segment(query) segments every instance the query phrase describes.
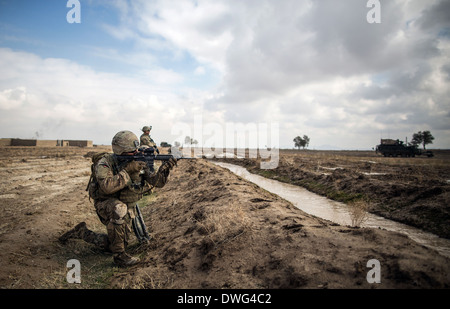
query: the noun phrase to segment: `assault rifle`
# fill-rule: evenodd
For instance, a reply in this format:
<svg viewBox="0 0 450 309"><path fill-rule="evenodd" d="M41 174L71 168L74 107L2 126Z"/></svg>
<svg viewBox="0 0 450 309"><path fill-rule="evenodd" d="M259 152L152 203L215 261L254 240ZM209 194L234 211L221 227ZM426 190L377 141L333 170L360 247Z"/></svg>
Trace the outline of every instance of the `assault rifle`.
<svg viewBox="0 0 450 309"><path fill-rule="evenodd" d="M196 158L183 157L180 151L173 148L171 150L171 154L158 154L160 153L155 154L155 150L152 146L148 148L140 148L138 152L134 155L115 155L119 163L119 167L122 166L131 161L142 161L146 163L152 173L154 170L154 161L168 161L173 158L177 160L184 159L194 159Z"/></svg>
<svg viewBox="0 0 450 309"><path fill-rule="evenodd" d="M196 158L183 157L180 151L176 149L172 148L171 150L171 154L155 154L155 149L152 147L143 149L141 148L137 154L131 156L121 155L116 155L119 165L119 167L124 165L133 160L146 162L151 172L154 172L154 160L164 161L168 161L173 158L177 160L182 159L194 159ZM137 204L135 205L136 213L136 217L132 221L132 226L135 234L137 238L140 243L148 243L150 239L142 214Z"/></svg>

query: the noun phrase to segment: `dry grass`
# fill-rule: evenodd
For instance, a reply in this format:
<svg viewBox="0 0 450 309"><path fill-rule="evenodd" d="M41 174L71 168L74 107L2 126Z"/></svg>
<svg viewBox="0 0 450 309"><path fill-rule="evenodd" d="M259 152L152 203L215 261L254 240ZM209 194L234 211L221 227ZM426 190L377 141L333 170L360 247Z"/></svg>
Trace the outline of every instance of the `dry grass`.
<svg viewBox="0 0 450 309"><path fill-rule="evenodd" d="M357 227L361 226L367 219L368 217L368 211L370 207L370 202L365 200L357 200L349 203L348 205L350 209L351 222L352 226Z"/></svg>
<svg viewBox="0 0 450 309"><path fill-rule="evenodd" d="M109 287L109 280L119 269L112 264L112 256L102 253L91 245L79 240L72 240L65 246L59 248L59 254L62 254L58 258L60 267L53 269L46 273L43 273L40 281L35 284L34 288L43 289L100 289ZM74 258L79 259L81 266L81 283L67 283L67 274L70 269L66 267L67 260Z"/></svg>
<svg viewBox="0 0 450 309"><path fill-rule="evenodd" d="M149 268L139 269L135 272L137 273L132 276L126 276L122 282L118 283L116 287L122 289L169 289L173 287L173 279L169 276L166 268L156 265Z"/></svg>
<svg viewBox="0 0 450 309"><path fill-rule="evenodd" d="M251 222L250 220L242 209L242 205L235 203L233 203L224 207L216 207L208 209L205 213L205 218L197 223L207 236L212 240L216 247L222 244L230 241L238 237L251 229Z"/></svg>

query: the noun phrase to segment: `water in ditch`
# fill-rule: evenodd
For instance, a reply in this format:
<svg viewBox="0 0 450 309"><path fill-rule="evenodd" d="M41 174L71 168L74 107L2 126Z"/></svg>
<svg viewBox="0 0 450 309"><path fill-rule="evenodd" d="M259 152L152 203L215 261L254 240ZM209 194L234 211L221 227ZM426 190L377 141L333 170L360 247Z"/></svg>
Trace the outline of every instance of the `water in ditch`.
<svg viewBox="0 0 450 309"><path fill-rule="evenodd" d="M235 174L255 184L268 191L277 195L290 202L295 206L305 212L310 214L336 223L342 225L351 225L351 216L347 205L343 203L337 202L311 192L301 187L281 182L250 173L243 167L231 164L220 162L212 162L215 164L228 169ZM441 254L450 258L450 240L442 238L428 232L378 216L372 214L368 214L366 219L361 225L361 227L380 228L405 234L413 240L420 244L436 250Z"/></svg>

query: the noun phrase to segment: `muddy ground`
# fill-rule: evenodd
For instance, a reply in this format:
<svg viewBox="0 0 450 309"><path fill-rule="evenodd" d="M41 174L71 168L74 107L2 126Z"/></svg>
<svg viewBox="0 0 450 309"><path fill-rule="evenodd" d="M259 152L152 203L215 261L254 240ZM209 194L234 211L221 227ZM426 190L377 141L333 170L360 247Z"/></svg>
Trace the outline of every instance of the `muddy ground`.
<svg viewBox="0 0 450 309"><path fill-rule="evenodd" d="M400 234L383 230L342 226L306 214L288 202L244 180L204 159L194 160L182 160L172 172L167 185L144 198L140 205L152 238L150 245L141 246L133 239L128 251L142 259L140 264L127 269L117 268L112 263L112 256L80 240L71 240L65 245L59 244L57 237L83 220L94 231L101 232L105 230L99 221L85 191L90 173L90 152L107 149L9 147L2 147L0 151L0 176L1 182L0 205L0 287L8 289L79 288L83 289L138 288L180 289L205 288L231 289L346 288L450 288L450 264L448 259ZM68 259L78 259L81 264L81 284L67 283ZM380 261L381 283L368 283L366 277L371 268L366 266L371 258ZM285 164L302 164L304 158L298 162L296 156L287 156ZM319 166L335 168L335 162L321 159ZM378 171L378 164L362 163L371 164L373 172ZM341 181L335 169L330 175Z"/></svg>
<svg viewBox="0 0 450 309"><path fill-rule="evenodd" d="M270 178L304 187L311 191L341 202L348 203L359 200L363 200L367 202L369 212L425 230L444 238L450 238L450 151L440 150L434 150L435 157L430 158L426 157L404 158L387 158L370 151L281 151L278 168L267 170L260 169L260 160L252 159L239 160L231 159L221 160L240 165L245 167L251 172Z"/></svg>

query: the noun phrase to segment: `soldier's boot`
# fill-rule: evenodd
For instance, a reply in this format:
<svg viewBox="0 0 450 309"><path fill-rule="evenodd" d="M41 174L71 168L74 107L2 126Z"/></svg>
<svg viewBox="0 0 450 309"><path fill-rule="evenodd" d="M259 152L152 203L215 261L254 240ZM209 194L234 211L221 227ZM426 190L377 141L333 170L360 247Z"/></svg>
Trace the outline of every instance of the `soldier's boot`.
<svg viewBox="0 0 450 309"><path fill-rule="evenodd" d="M63 243L67 242L67 240L73 238L77 239L81 239L84 232L87 228L86 229L86 224L85 222L81 222L72 229L68 231L59 237L59 241Z"/></svg>
<svg viewBox="0 0 450 309"><path fill-rule="evenodd" d="M93 244L100 249L106 252L111 253L113 253L112 252L109 245L110 243L107 235L105 234L97 233L92 231L86 228L83 232L82 239L87 242Z"/></svg>
<svg viewBox="0 0 450 309"><path fill-rule="evenodd" d="M107 252L112 252L109 248L109 242L107 234L102 234L96 233L88 229L85 222L81 222L76 226L72 229L65 233L59 237L59 241L63 243L67 242L68 239L81 239L89 243L93 244L97 247Z"/></svg>
<svg viewBox="0 0 450 309"><path fill-rule="evenodd" d="M124 252L120 253L118 253L114 254L114 263L120 267L128 267L134 265L135 265L140 262L140 259L136 257L133 257Z"/></svg>

